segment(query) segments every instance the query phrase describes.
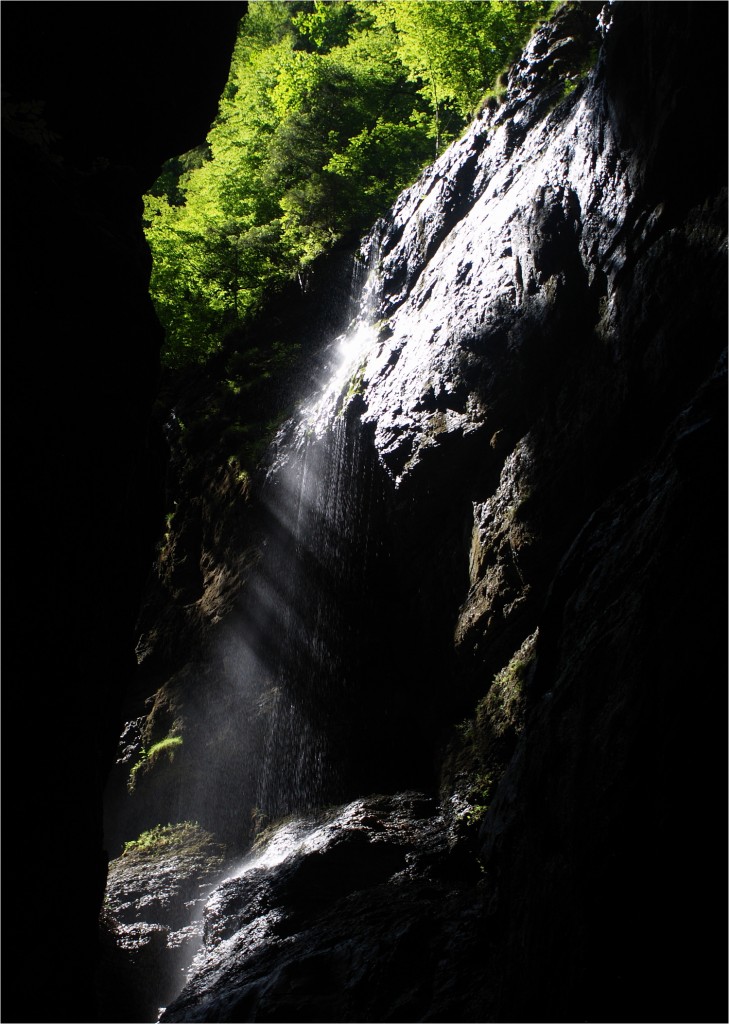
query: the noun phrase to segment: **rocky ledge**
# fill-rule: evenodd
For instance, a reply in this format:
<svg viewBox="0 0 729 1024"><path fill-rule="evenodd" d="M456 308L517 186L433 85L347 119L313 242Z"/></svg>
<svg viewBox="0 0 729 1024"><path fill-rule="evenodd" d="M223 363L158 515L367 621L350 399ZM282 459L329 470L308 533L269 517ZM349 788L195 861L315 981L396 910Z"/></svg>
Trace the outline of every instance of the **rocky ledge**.
<svg viewBox="0 0 729 1024"><path fill-rule="evenodd" d="M449 1007L454 1019L470 1019L463 1015L469 993L461 991L443 957L444 933L466 945L480 931L473 887L480 870L454 819L446 820L427 794L408 792L361 799L317 817L297 818L282 825L212 893L205 911L205 941L188 985L162 1016L161 1021L194 1021L287 1020L308 1021L413 1019L434 1020Z"/></svg>

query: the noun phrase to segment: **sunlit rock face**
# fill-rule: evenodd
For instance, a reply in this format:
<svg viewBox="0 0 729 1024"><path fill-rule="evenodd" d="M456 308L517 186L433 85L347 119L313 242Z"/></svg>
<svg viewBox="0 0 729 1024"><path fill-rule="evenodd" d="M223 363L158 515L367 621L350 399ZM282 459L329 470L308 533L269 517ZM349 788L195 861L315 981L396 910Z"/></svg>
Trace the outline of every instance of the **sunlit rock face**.
<svg viewBox="0 0 729 1024"><path fill-rule="evenodd" d="M687 93L679 52L701 53L708 93L721 75L726 10L714 4L567 6L537 33L511 70L505 102L481 113L468 131L396 203L366 241L376 279L365 324L345 338L346 358L281 433L267 458L260 494L269 522L266 549L249 584L249 609L272 608L266 649L256 631L259 687L247 690L248 722L264 704L257 794L276 814L295 809L297 778L314 789L313 803L420 787L434 803L403 832L393 824L403 797L360 802L278 834L293 841L281 860L257 861L218 888L208 904L205 941L184 991L166 1009L164 1020L592 1020L720 1019L722 957L703 922L725 860L715 811L724 739L716 694L723 678L724 583L726 260L725 126ZM372 573L363 572L364 553L375 551Z"/></svg>

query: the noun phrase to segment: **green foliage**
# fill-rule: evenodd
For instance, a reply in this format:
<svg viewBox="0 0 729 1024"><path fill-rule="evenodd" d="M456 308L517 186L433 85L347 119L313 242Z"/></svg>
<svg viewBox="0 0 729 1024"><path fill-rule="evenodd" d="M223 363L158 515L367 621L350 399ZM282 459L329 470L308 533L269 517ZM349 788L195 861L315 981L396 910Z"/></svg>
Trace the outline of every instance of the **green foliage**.
<svg viewBox="0 0 729 1024"><path fill-rule="evenodd" d="M571 94L586 78L589 73L596 63L598 55L598 47L594 42L590 46L584 58L578 65L565 79L563 93L563 98Z"/></svg>
<svg viewBox="0 0 729 1024"><path fill-rule="evenodd" d="M147 752L147 760L152 763L158 757L165 753L170 760L174 759L174 754L183 745L183 740L181 736L175 736L171 735L166 737L162 740L152 745Z"/></svg>
<svg viewBox="0 0 729 1024"><path fill-rule="evenodd" d="M509 729L517 730L523 711L523 687L526 674L534 658L534 643L525 648L521 648L509 662L507 666L497 673L486 696L477 704L475 720L475 730L480 736L489 731L500 737Z"/></svg>
<svg viewBox="0 0 729 1024"><path fill-rule="evenodd" d="M493 792L498 781L498 774L493 771L479 772L474 779L468 796L473 801L465 813L465 821L470 826L474 826L480 822L487 812L489 808Z"/></svg>
<svg viewBox="0 0 729 1024"><path fill-rule="evenodd" d="M144 774L153 768L155 764L164 758L171 764L174 760L176 754L183 744L183 737L175 735L169 735L146 750L142 747L137 762L131 767L128 783L128 789L130 793L134 792L140 773Z"/></svg>
<svg viewBox="0 0 729 1024"><path fill-rule="evenodd" d="M365 386L365 373L366 361L363 361L353 373L342 389L337 401L337 405L336 410L337 416L342 416L348 405L356 396L364 394Z"/></svg>
<svg viewBox="0 0 729 1024"><path fill-rule="evenodd" d="M291 413L287 382L289 373L295 367L299 352L299 346L282 338L249 334L225 362L221 387L223 391L216 412L217 420L228 423L220 433L223 459L230 465L233 458L237 467L237 480L242 483L254 468L281 424Z"/></svg>
<svg viewBox="0 0 729 1024"><path fill-rule="evenodd" d="M250 813L252 834L254 838L252 846L253 850L258 850L265 844L265 840L261 838L270 823L270 817L259 806L254 806Z"/></svg>
<svg viewBox="0 0 729 1024"><path fill-rule="evenodd" d="M524 684L535 663L537 633L527 638L505 667L494 676L486 694L477 704L474 715L460 724L445 763L442 785L444 798L456 791L462 807L461 816L466 826L476 825L488 811L494 792L512 755L523 726L525 711Z"/></svg>
<svg viewBox="0 0 729 1024"><path fill-rule="evenodd" d="M536 23L548 15L551 3L526 1L516 3L505 0L460 0L456 3L437 0L382 0L377 6L376 17L379 24L390 23L397 32L398 54L412 81L420 83L433 111L437 150L442 137L451 137L454 130L454 113L465 119L474 113L483 94L502 70L518 53Z"/></svg>
<svg viewBox="0 0 729 1024"><path fill-rule="evenodd" d="M165 514L165 528L162 543L162 547L167 547L171 541L174 522L177 509L177 503L175 500L175 508Z"/></svg>
<svg viewBox="0 0 729 1024"><path fill-rule="evenodd" d="M237 483L239 483L246 493L250 483L250 472L245 468L241 464L239 456L233 454L228 457L227 464L233 475Z"/></svg>
<svg viewBox="0 0 729 1024"><path fill-rule="evenodd" d="M346 404L355 396L360 395L364 392L364 384L365 362L363 362L351 377L348 383L345 399Z"/></svg>
<svg viewBox="0 0 729 1024"><path fill-rule="evenodd" d="M197 822L184 821L175 824L157 825L141 834L137 839L125 843L122 856L137 854L148 856L164 855L177 851L188 853L210 852L210 848L219 846L213 835L201 828Z"/></svg>
<svg viewBox="0 0 729 1024"><path fill-rule="evenodd" d="M313 47L317 53L328 53L335 47L346 46L349 41L350 33L355 30L355 23L361 14L356 5L340 0L315 0L314 9L294 15L292 21L297 30Z"/></svg>
<svg viewBox="0 0 729 1024"><path fill-rule="evenodd" d="M241 24L218 115L205 144L169 162L145 199L145 229L153 255L152 295L166 334L163 361L173 369L204 362L220 349L223 337L235 325L249 321L267 295L287 281L305 278L307 265L342 239L362 233L415 177L436 151L459 132L488 84L524 41L534 21L545 14L550 5L542 2L409 0L316 0L312 3L253 0Z"/></svg>

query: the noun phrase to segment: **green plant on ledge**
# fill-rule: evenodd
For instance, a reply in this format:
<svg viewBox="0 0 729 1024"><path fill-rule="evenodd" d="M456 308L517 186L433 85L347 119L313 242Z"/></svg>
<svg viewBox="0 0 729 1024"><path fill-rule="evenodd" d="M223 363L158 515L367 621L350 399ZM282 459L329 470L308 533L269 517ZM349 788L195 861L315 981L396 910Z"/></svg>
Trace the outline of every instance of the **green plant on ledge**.
<svg viewBox="0 0 729 1024"><path fill-rule="evenodd" d="M564 81L562 94L560 99L565 99L574 92L578 85L584 82L597 61L599 51L597 45L593 43L590 46L587 53L583 59L572 72L568 74Z"/></svg>
<svg viewBox="0 0 729 1024"><path fill-rule="evenodd" d="M208 856L212 854L222 854L222 848L213 835L205 830L196 821L183 821L175 824L159 824L144 832L136 839L125 843L122 856L140 855L147 856L163 855L174 851L192 855L201 854Z"/></svg>
<svg viewBox="0 0 729 1024"><path fill-rule="evenodd" d="M365 378L366 360L363 361L351 376L346 386L346 391L344 387L338 399L336 415L341 418L352 399L359 395L363 395L365 390Z"/></svg>
<svg viewBox="0 0 729 1024"><path fill-rule="evenodd" d="M464 815L466 823L470 826L475 826L481 821L488 811L495 787L499 779L499 774L494 771L488 771L478 776L474 781L474 786L469 794L469 798L474 801Z"/></svg>
<svg viewBox="0 0 729 1024"><path fill-rule="evenodd" d="M535 665L537 635L537 631L527 637L506 665L493 676L486 692L476 706L473 715L456 726L449 750L444 760L441 781L441 794L447 799L454 795L458 818L469 828L478 825L489 811L499 783L511 759L523 729L526 709L525 684Z"/></svg>
<svg viewBox="0 0 729 1024"><path fill-rule="evenodd" d="M148 750L142 748L138 759L131 769L127 786L129 792L133 793L137 782L139 773L147 773L162 757L166 757L169 763L173 762L177 751L182 747L183 741L182 736L169 735L151 746Z"/></svg>

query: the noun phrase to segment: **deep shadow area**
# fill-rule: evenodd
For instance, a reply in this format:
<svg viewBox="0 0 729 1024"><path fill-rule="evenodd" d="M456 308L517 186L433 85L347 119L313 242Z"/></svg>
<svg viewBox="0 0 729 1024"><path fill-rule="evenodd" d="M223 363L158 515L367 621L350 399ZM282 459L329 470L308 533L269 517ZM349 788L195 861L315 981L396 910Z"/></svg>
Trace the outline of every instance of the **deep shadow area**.
<svg viewBox="0 0 729 1024"><path fill-rule="evenodd" d="M166 159L201 142L216 112L244 3L192 3L172 12L168 5L13 3L3 5L3 522L4 557L3 716L6 838L3 850L3 919L6 959L3 989L3 1018L15 1021L97 1021L94 986L98 915L106 872L101 822L101 796L119 730L121 700L134 667L134 621L160 527L164 445L150 425L150 408L158 387L160 330L147 290L151 262L141 227L141 197Z"/></svg>
<svg viewBox="0 0 729 1024"><path fill-rule="evenodd" d="M435 787L436 773L432 738L439 705L438 695L450 658L449 629L426 625L412 596L412 576L403 566L400 538L395 519L394 485L378 460L372 429L361 428L359 402L355 398L321 438L309 442L265 491L267 545L260 569L275 597L269 618L254 621L259 598L254 585L244 597L253 626L248 639L280 690L283 703L292 700L320 737L324 765L308 766L315 774L299 793L289 771L296 759L286 744L287 729L279 728L281 749L273 751L267 769L272 781L263 785L261 807L272 818L308 807L350 799L363 793Z"/></svg>

